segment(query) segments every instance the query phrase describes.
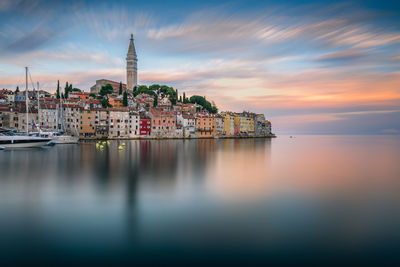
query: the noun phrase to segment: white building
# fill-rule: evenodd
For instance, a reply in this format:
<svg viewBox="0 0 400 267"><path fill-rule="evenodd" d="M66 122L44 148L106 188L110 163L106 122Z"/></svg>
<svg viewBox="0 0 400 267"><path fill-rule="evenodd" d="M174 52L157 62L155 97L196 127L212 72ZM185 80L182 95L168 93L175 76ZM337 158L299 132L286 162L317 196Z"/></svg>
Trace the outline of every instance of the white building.
<svg viewBox="0 0 400 267"><path fill-rule="evenodd" d="M114 109L109 109L109 138L128 138L129 136L129 120L130 116L129 111L125 108L112 108Z"/></svg>
<svg viewBox="0 0 400 267"><path fill-rule="evenodd" d="M129 111L129 137L132 138L138 137L140 135L139 130L140 117L138 112L131 111L130 113Z"/></svg>

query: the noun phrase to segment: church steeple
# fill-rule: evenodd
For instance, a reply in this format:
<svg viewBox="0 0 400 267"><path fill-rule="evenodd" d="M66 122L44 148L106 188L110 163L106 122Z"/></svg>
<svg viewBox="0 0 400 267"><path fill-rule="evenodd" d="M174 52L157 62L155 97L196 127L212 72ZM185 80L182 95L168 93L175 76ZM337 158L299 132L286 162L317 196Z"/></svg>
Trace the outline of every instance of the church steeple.
<svg viewBox="0 0 400 267"><path fill-rule="evenodd" d="M137 86L137 61L138 61L136 52L134 44L134 41L133 34L131 34L130 42L126 59L127 63L127 89L132 91L134 86Z"/></svg>

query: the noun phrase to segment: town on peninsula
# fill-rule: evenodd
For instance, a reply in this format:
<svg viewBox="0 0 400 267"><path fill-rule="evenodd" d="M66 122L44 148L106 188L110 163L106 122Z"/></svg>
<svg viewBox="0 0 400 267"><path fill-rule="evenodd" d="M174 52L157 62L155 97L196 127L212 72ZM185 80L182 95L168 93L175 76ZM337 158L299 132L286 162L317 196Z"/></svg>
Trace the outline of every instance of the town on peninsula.
<svg viewBox="0 0 400 267"><path fill-rule="evenodd" d="M271 128L271 122L267 120L263 114L258 114L248 111L238 112L226 111L220 112L213 101L208 101L206 96L179 94L178 90L168 86L155 84L148 86L138 84L137 56L133 36L131 35L126 61L126 83L118 82L107 79L100 79L90 88L90 92L75 88L67 82L63 89L57 81L57 88L53 94L39 89L39 85L33 90L25 92L17 86L15 89L0 89L0 129L4 129L21 132L61 131L83 140L100 139L156 139L217 138L266 138L275 137Z"/></svg>

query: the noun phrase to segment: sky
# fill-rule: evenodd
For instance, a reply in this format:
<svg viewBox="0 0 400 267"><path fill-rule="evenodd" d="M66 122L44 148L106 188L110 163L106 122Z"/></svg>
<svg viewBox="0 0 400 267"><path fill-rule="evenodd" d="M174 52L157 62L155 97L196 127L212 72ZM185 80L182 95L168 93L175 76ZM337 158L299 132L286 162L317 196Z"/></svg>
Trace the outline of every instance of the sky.
<svg viewBox="0 0 400 267"><path fill-rule="evenodd" d="M296 1L292 0L268 1L217 1L209 0L195 1L88 1L0 0L0 88L16 89L16 85L24 88L24 67L29 66L33 82L40 82L41 88L53 92L59 79L62 86L68 81L75 87L88 91L98 78L126 82L125 59L129 43L130 33L134 34L136 50L138 55L138 84L165 84L177 88L180 93L204 95L222 110L240 111L247 110L265 114L272 123L273 131L279 134L400 134L400 3L396 1Z"/></svg>

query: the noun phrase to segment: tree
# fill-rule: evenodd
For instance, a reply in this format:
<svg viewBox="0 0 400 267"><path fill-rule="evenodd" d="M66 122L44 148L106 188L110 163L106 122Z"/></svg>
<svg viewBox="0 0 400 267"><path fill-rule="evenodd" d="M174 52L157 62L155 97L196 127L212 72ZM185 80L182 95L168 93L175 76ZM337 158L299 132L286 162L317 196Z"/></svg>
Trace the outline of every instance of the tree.
<svg viewBox="0 0 400 267"><path fill-rule="evenodd" d="M209 112L212 113L217 113L218 111L217 107L212 105L210 102L205 99L206 98L201 96L195 95L189 98L191 103L196 103L200 105Z"/></svg>
<svg viewBox="0 0 400 267"><path fill-rule="evenodd" d="M139 86L138 87L138 91L148 91L149 90L147 86L145 85L141 85Z"/></svg>
<svg viewBox="0 0 400 267"><path fill-rule="evenodd" d="M93 98L97 97L96 96L96 94L92 93L90 93L89 96Z"/></svg>
<svg viewBox="0 0 400 267"><path fill-rule="evenodd" d="M58 79L57 83L56 98L59 99L60 99L60 86L59 81Z"/></svg>
<svg viewBox="0 0 400 267"><path fill-rule="evenodd" d="M124 91L123 96L123 101L122 102L123 106L126 106L124 107L128 106L128 102L127 93L128 92Z"/></svg>
<svg viewBox="0 0 400 267"><path fill-rule="evenodd" d="M102 105L104 108L111 107L111 103L110 105L108 97L103 97L105 98L101 99L101 101L100 101Z"/></svg>
<svg viewBox="0 0 400 267"><path fill-rule="evenodd" d="M109 94L112 94L113 92L113 88L111 84L107 84L103 86L102 86L99 93L101 96L105 96Z"/></svg>
<svg viewBox="0 0 400 267"><path fill-rule="evenodd" d="M71 91L74 92L81 92L82 90L78 88L72 88Z"/></svg>
<svg viewBox="0 0 400 267"><path fill-rule="evenodd" d="M17 86L15 92L15 94L18 94L20 92L19 87L20 86Z"/></svg>
<svg viewBox="0 0 400 267"><path fill-rule="evenodd" d="M123 94L122 93L122 82L120 82L119 87L119 95Z"/></svg>
<svg viewBox="0 0 400 267"><path fill-rule="evenodd" d="M138 89L134 91L134 96L138 96L136 95L143 93L155 96L156 95L157 95L154 91L150 90L149 89L146 85L141 85L137 88Z"/></svg>
<svg viewBox="0 0 400 267"><path fill-rule="evenodd" d="M67 98L68 98L68 94L69 86L68 82L66 82L66 85L64 89L64 97Z"/></svg>
<svg viewBox="0 0 400 267"><path fill-rule="evenodd" d="M182 103L182 96L179 97L179 102Z"/></svg>
<svg viewBox="0 0 400 267"><path fill-rule="evenodd" d="M156 95L153 97L153 107L157 107L158 103L158 99Z"/></svg>
<svg viewBox="0 0 400 267"><path fill-rule="evenodd" d="M185 91L183 94L183 102L184 104L188 103L188 99L186 98Z"/></svg>
<svg viewBox="0 0 400 267"><path fill-rule="evenodd" d="M160 85L156 84L152 84L154 85L149 86L149 90L156 91L160 89Z"/></svg>

